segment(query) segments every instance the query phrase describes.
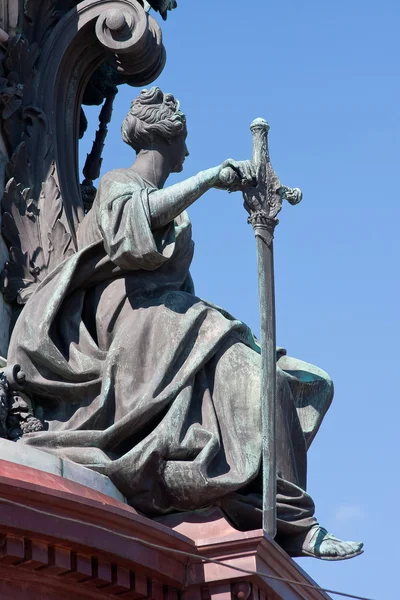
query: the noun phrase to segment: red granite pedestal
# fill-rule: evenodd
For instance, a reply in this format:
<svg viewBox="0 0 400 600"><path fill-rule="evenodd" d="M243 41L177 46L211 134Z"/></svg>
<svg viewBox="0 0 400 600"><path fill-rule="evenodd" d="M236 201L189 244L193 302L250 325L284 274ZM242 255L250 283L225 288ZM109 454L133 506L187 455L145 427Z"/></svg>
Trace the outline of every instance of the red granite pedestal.
<svg viewBox="0 0 400 600"><path fill-rule="evenodd" d="M6 461L0 459L0 600L55 600L74 599L179 600L319 600L330 598L321 591L267 578L260 575L246 575L238 571L238 567L303 583L314 583L272 540L265 538L260 530L243 533L232 528L218 509L167 517L161 523L147 519L122 502L95 490L53 474ZM224 565L205 562L200 556L216 559Z"/></svg>

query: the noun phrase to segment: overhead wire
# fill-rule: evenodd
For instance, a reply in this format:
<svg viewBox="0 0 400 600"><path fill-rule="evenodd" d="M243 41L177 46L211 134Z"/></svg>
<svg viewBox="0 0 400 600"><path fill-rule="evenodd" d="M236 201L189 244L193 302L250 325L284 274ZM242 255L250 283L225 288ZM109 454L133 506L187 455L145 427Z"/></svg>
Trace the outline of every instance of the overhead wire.
<svg viewBox="0 0 400 600"><path fill-rule="evenodd" d="M144 540L135 536L128 535L97 524L88 522L70 517L59 515L34 507L5 498L0 498L0 502L26 509L44 515L64 520L82 525L90 526L125 539L139 543L147 547L174 554L214 564L249 575L256 576L266 579L278 581L304 588L313 589L317 591L324 592L356 600L374 600L374 599L322 587L309 583L301 582L278 576L270 575L259 571L255 571L236 566L233 566L213 558L172 548Z"/></svg>

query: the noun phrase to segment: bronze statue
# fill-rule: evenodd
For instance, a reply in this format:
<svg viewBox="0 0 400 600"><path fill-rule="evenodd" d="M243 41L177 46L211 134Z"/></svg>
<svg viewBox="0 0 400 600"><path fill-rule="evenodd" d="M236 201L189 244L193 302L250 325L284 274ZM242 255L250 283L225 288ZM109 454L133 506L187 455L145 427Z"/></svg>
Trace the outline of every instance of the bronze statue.
<svg viewBox="0 0 400 600"><path fill-rule="evenodd" d="M108 475L134 508L153 518L173 512L191 510L218 504L233 524L243 530L261 527L262 490L261 461L260 346L247 326L218 307L196 296L189 270L193 255L191 225L185 209L213 187L240 191L255 182L256 175L252 161L227 161L173 186L163 188L171 172L182 172L186 151L186 119L174 97L156 88L144 90L134 102L121 128L124 141L137 152L132 167L108 172L101 180L94 203L78 228L78 251L58 265L35 290L18 318L10 343L8 365L20 365L25 378L9 383L31 397L36 414L42 416L44 430L23 435L17 444L29 444L60 455ZM310 556L330 560L347 559L362 553L362 543L342 542L328 533L315 521L313 500L306 492L306 453L333 398L333 385L327 374L316 367L289 357L284 349L277 349L277 540L291 556ZM227 166L235 172L234 182L227 183L221 173Z"/></svg>

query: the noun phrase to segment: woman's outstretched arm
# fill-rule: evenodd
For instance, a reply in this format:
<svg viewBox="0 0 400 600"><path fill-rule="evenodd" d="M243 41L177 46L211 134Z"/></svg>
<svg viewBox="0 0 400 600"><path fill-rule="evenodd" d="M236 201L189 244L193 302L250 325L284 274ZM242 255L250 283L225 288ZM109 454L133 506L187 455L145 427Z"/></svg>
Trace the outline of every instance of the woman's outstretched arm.
<svg viewBox="0 0 400 600"><path fill-rule="evenodd" d="M206 192L213 187L218 187L224 189L233 189L234 184L236 189L240 189L240 185L248 185L254 178L253 168L250 161L237 162L229 159L220 165L203 171L188 179L163 189L157 190L149 194L149 200L151 223L153 229L161 228L171 222L201 196ZM221 171L226 168L230 168L235 172L236 176L234 183L228 185L224 185L220 177Z"/></svg>

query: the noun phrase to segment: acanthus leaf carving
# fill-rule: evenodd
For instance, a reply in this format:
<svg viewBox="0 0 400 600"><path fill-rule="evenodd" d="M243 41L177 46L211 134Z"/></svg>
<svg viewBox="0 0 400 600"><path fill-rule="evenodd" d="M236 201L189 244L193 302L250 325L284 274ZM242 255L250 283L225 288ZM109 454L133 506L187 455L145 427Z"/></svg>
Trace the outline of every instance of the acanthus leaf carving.
<svg viewBox="0 0 400 600"><path fill-rule="evenodd" d="M56 171L54 163L53 165L52 172L43 184L39 200L39 223L41 230L42 245L44 262L46 274L52 270L66 258L75 252L75 248L71 234L68 231L68 224L66 220L59 186L56 177Z"/></svg>
<svg viewBox="0 0 400 600"><path fill-rule="evenodd" d="M32 81L36 75L36 63L40 54L40 50L38 44L34 42L30 43L23 34L19 34L10 39L7 48L7 53L5 61L5 66L9 74L11 74L14 81L24 86L24 96L25 104L30 104L29 94L33 94Z"/></svg>
<svg viewBox="0 0 400 600"><path fill-rule="evenodd" d="M10 257L2 274L2 289L5 299L9 302L17 301L18 304L25 304L37 286L52 269L75 251L72 237L67 229L61 196L56 177L56 169L53 163L51 173L42 185L38 203L32 200L30 188L25 188L13 178L8 182L4 196L3 203L4 210L2 231L3 235L10 245Z"/></svg>
<svg viewBox="0 0 400 600"><path fill-rule="evenodd" d="M72 8L77 4L79 0L42 0L38 3L37 0L25 0L24 5L24 30L28 37L29 41L36 41L42 45L49 33L60 19Z"/></svg>
<svg viewBox="0 0 400 600"><path fill-rule="evenodd" d="M51 147L51 137L49 133L48 121L46 115L40 110L34 106L22 107L21 114L22 121L24 125L24 131L22 135L22 140L13 155L7 169L7 177L16 177L19 183L25 188L29 188L33 201L38 201L41 188L41 182L45 181L48 173Z"/></svg>
<svg viewBox="0 0 400 600"><path fill-rule="evenodd" d="M7 78L0 78L0 97L1 115L4 120L8 119L13 114L21 107L22 101L22 85L16 82L14 77L15 73L10 73Z"/></svg>

